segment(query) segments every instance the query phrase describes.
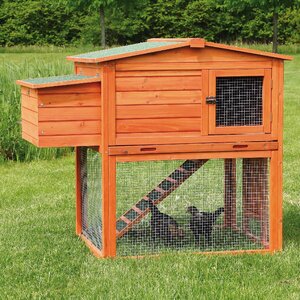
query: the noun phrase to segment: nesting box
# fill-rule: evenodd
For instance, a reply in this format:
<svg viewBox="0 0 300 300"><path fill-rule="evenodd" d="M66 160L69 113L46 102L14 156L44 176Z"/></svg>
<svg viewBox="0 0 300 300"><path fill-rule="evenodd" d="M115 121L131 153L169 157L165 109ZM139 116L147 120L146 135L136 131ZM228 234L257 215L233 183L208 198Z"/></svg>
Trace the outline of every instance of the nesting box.
<svg viewBox="0 0 300 300"><path fill-rule="evenodd" d="M147 42L67 57L75 63L76 75L17 81L22 87L22 126L23 138L40 147L76 146L77 199L76 204L76 231L97 257L134 256L179 251L202 253L223 252L272 252L282 248L282 163L283 61L292 57L207 42L202 39L151 39Z"/></svg>

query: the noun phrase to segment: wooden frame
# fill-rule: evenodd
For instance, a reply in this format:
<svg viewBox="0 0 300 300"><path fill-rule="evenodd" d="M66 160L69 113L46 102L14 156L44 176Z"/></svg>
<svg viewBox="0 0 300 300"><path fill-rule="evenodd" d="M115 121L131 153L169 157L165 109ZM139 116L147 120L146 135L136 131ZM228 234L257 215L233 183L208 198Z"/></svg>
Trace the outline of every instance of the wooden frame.
<svg viewBox="0 0 300 300"><path fill-rule="evenodd" d="M277 217L280 212L278 200L280 187L278 187L279 182L278 173L278 164L279 162L277 149L272 151L249 151L223 152L214 153L210 152L201 153L155 154L150 154L130 155L126 156L120 155L109 155L103 163L107 165L108 173L103 172L103 175L108 177L102 181L106 186L107 192L103 199L103 206L106 207L105 212L103 212L103 222L107 222L106 227L103 231L103 239L106 243L102 251L97 250L94 246L87 243L88 246L97 257L116 257L116 165L117 162L153 161L164 160L191 159L205 159L219 158L224 159L225 165L225 205L228 216L227 221L225 214L224 227L230 227L235 230L242 230L236 228L236 220L234 216L235 212L234 197L230 199L226 196L226 186L231 189L235 181L235 158L270 158L270 197L269 201L270 209L269 213L270 231L270 243L265 243L265 248L256 250L241 250L213 252L199 252L196 254L201 254L230 253L234 254L243 253L269 253L279 249L280 243L279 235L277 231L280 221ZM250 235L249 233L249 238L257 238Z"/></svg>
<svg viewBox="0 0 300 300"><path fill-rule="evenodd" d="M101 99L102 115L101 114L102 134L101 144L102 162L102 203L103 237L102 235L103 246L102 253L103 257L114 257L116 254L116 244L115 229L113 232L111 224L116 223L115 208L115 166L115 159L109 155L108 151L109 141L113 141L114 137L115 127L114 118L109 117L114 114L115 88L115 63L107 63L103 65L102 72L102 77L103 91Z"/></svg>
<svg viewBox="0 0 300 300"><path fill-rule="evenodd" d="M231 187L235 179L235 158L270 158L270 200L269 204L270 206L269 215L270 233L269 244L266 244L266 249L250 250L241 250L213 252L198 252L194 254L218 254L261 253L270 253L281 249L281 218L280 220L281 211L280 178L278 170L278 165L280 165L279 151L274 150L272 151L249 151L219 152L189 153L167 154L163 153L159 154L149 154L113 155L102 156L102 166L103 200L103 248L101 251L92 244L88 239L81 235L81 237L94 255L99 258L112 257L116 257L116 166L117 162L151 161L166 160L191 159L206 159L219 158L224 159L225 165L225 176L227 176L227 182ZM78 196L80 192L80 186L77 182L77 210L76 233L80 235L80 212L80 199ZM234 198L229 199L225 200L225 207L227 207L227 212L230 216L234 215L235 205L232 206L232 200L234 203ZM224 225L235 229L235 217L231 218L227 223L225 214ZM78 165L78 149L76 149L77 158L76 161ZM79 173L77 169L77 179Z"/></svg>

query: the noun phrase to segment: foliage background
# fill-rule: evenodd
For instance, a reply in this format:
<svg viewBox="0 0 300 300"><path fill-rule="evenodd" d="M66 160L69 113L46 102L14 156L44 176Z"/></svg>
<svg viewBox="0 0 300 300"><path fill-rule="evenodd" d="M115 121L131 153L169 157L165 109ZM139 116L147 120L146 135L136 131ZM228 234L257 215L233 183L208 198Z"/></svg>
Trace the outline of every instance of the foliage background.
<svg viewBox="0 0 300 300"><path fill-rule="evenodd" d="M128 9L114 1L107 1L111 3L105 7L107 38L108 45L119 45L142 41L151 37L176 37L180 36L203 37L208 40L217 42L270 43L272 39L272 11L255 4L241 5L238 10L228 4L228 0L139 0L132 0ZM91 44L98 45L100 41L100 21L99 12L95 9L91 9L87 6L68 5L68 0L0 0L0 45L4 46L23 45L44 45ZM289 8L279 7L279 30L278 34L280 43L300 43L300 10L298 5ZM293 2L297 0L289 0Z"/></svg>

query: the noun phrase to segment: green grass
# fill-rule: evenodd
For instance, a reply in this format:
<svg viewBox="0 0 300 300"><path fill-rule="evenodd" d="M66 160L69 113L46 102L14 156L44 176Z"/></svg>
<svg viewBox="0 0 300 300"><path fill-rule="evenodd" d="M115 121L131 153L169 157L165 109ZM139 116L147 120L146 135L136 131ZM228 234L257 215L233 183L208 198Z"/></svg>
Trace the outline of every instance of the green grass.
<svg viewBox="0 0 300 300"><path fill-rule="evenodd" d="M21 163L17 162L8 162L0 165L1 184L0 191L0 299L73 299L248 299L299 299L300 291L300 184L300 127L299 123L300 107L300 55L296 55L294 61L286 63L285 80L284 188L284 251L273 255L204 256L187 254L168 254L157 258L133 259L119 258L112 260L98 260L92 256L82 241L75 236L75 177L74 158L72 152L65 157L54 160ZM19 58L13 55L16 65L22 64L22 57L28 64L40 58L35 55L20 54ZM50 59L52 54L48 54L48 65L51 70Z"/></svg>

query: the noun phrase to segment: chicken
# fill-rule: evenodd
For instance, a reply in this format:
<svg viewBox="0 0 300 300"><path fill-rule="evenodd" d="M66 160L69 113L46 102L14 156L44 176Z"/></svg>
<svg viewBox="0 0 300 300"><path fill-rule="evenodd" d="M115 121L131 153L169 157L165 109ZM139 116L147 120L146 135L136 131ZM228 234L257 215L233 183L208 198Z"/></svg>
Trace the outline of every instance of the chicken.
<svg viewBox="0 0 300 300"><path fill-rule="evenodd" d="M152 236L155 240L159 239L163 241L165 245L172 245L178 241L182 240L184 237L184 232L179 226L176 220L172 217L164 213L160 212L156 205L155 206L151 200L149 200L149 207L151 211L151 217L150 221L151 231Z"/></svg>
<svg viewBox="0 0 300 300"><path fill-rule="evenodd" d="M205 241L207 245L211 245L212 241L212 231L214 225L215 225L217 218L222 214L220 213L224 212L224 208L223 207L219 208L214 212L204 212L200 211L194 206L190 206L187 208L187 212L191 214L189 226L194 235L196 243L199 244L200 242L201 235L203 235L205 239Z"/></svg>

